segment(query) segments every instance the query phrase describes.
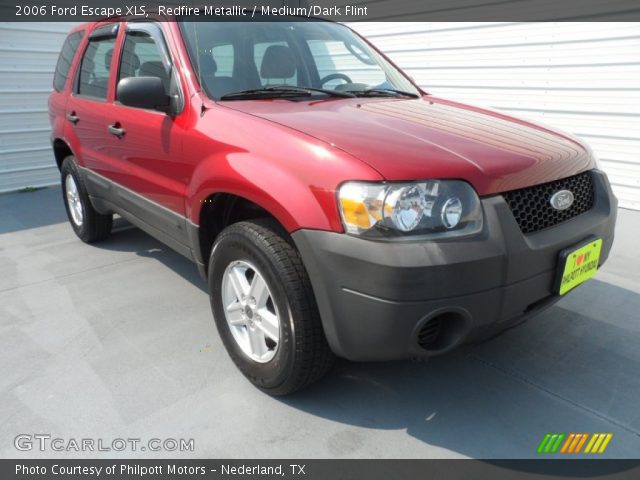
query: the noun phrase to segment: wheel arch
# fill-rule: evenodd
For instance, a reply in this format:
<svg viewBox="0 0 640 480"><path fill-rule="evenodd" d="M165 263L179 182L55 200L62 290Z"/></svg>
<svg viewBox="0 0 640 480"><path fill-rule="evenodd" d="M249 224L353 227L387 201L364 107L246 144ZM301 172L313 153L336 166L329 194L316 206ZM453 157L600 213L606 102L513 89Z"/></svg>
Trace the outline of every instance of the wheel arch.
<svg viewBox="0 0 640 480"><path fill-rule="evenodd" d="M227 227L237 222L263 218L270 218L277 222L285 233L290 233L292 225L294 225L293 219L281 212L275 213L261 202L242 194L225 191L215 191L208 194L202 199L197 217L198 223L193 225L197 228L197 239L193 238L196 249L196 260L203 265L206 271L209 257L214 243L219 234Z"/></svg>
<svg viewBox="0 0 640 480"><path fill-rule="evenodd" d="M71 155L75 155L68 143L61 138L55 138L52 143L52 146L58 170L61 170L62 164L65 158Z"/></svg>

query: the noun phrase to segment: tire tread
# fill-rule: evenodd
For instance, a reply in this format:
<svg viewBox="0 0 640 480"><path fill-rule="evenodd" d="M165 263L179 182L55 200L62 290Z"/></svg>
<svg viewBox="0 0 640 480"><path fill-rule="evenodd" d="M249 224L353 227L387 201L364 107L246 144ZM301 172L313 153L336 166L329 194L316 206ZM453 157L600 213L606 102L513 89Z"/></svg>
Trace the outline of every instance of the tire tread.
<svg viewBox="0 0 640 480"><path fill-rule="evenodd" d="M275 263L293 311L298 319L295 330L296 360L291 376L281 385L274 388L261 388L272 395L285 395L303 389L323 377L332 367L335 357L328 344L325 336L312 287L301 257L285 230L276 222L269 218L235 223L223 231L216 243L229 236L240 235L262 248L273 258L277 259ZM235 363L242 370L241 366Z"/></svg>

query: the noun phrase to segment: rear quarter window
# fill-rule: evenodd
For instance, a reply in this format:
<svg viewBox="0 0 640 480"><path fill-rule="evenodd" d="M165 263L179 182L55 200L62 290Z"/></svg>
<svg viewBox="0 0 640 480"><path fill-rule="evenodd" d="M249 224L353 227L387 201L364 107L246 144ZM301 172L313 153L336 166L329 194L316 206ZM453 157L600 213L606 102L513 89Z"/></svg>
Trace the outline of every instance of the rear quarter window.
<svg viewBox="0 0 640 480"><path fill-rule="evenodd" d="M84 35L84 31L79 31L69 35L66 39L63 45L56 65L53 83L54 89L59 92L63 90L69 75L69 71L79 45Z"/></svg>

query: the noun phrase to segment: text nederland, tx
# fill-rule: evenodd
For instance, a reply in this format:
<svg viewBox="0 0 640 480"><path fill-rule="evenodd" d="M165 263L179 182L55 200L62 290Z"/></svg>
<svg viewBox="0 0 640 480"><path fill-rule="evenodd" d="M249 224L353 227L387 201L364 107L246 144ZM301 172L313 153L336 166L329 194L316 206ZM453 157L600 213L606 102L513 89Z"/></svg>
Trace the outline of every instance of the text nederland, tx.
<svg viewBox="0 0 640 480"><path fill-rule="evenodd" d="M206 475L207 467L200 465L179 465L173 464L148 466L136 464L114 464L105 466L99 465L63 465L55 464L49 469L45 466L38 465L34 466L17 464L15 470L15 475L45 475L49 473L53 475L80 475L98 477L102 475L109 476L117 474L141 476L150 475ZM243 465L220 464L219 468L209 468L211 472L227 475L274 475L283 476L287 473L302 476L306 474L305 469L306 465L293 464L285 465Z"/></svg>

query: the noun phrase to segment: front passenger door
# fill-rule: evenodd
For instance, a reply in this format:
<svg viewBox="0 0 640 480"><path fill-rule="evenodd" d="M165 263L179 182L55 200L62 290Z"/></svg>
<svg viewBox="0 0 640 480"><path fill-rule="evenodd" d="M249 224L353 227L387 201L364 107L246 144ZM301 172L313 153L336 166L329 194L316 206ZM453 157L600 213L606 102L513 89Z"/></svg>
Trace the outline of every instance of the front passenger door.
<svg viewBox="0 0 640 480"><path fill-rule="evenodd" d="M129 204L124 207L145 222L171 236L179 242L183 242L185 208L184 195L187 181L190 176L189 164L183 161L182 152L183 112L172 116L160 111L126 106L118 101L116 88L115 101L107 111L105 129L108 136L108 154L117 168L113 180L136 194L125 199ZM119 60L118 74L115 84L127 77L153 76L161 78L167 94L174 96L178 110L182 101L180 85L160 25L153 23L128 23Z"/></svg>

